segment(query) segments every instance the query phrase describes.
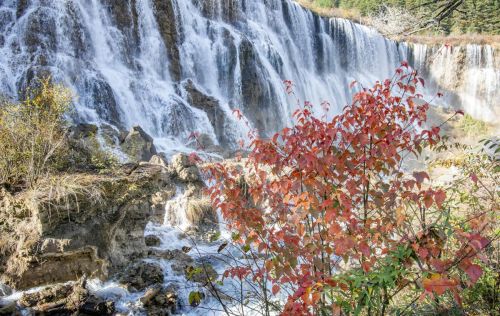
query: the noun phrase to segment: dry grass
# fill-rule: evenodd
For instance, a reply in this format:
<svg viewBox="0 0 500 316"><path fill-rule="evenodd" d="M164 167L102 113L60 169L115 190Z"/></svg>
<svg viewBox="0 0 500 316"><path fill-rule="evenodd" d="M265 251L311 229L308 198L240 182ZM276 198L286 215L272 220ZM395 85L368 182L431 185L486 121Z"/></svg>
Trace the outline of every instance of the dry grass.
<svg viewBox="0 0 500 316"><path fill-rule="evenodd" d="M500 35L467 34L461 35L447 35L449 36L441 35L413 35L405 37L393 38L396 40L431 45L442 45L447 44L453 46L461 46L469 44L487 45L491 45L496 48L500 48Z"/></svg>
<svg viewBox="0 0 500 316"><path fill-rule="evenodd" d="M34 210L38 209L39 205L44 204L48 206L49 210L57 210L64 209L69 212L75 205L78 212L79 210L79 204L82 199L90 201L95 205L102 203L103 199L102 188L98 185L99 181L96 181L97 175L89 174L65 174L49 176L39 181L36 186L21 193L18 197L23 200L30 210Z"/></svg>

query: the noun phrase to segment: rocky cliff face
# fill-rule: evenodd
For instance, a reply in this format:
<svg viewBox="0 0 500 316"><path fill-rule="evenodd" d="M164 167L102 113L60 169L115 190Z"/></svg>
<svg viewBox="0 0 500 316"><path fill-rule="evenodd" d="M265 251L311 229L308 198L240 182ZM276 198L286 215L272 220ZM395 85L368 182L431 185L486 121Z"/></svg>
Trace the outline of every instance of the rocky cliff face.
<svg viewBox="0 0 500 316"><path fill-rule="evenodd" d="M13 195L3 190L0 195L0 233L2 242L0 249L2 254L0 261L1 281L16 289L24 289L40 285L75 280L82 276L86 276L105 279L148 255L148 246L156 246L145 240L145 229L148 222L163 223L166 203L173 198L178 187L185 187L190 190L186 212L192 223L197 227L204 227L203 220L207 219L216 222L209 203L203 202L201 188L203 187L197 167L189 162L186 156L178 156L172 165L166 165L161 157L155 155L150 163L133 163L122 166L118 171L108 175L86 174L74 174L53 179L40 183L36 190L30 190Z"/></svg>
<svg viewBox="0 0 500 316"><path fill-rule="evenodd" d="M215 145L234 147L250 128L257 128L262 135L268 135L290 123L291 116L297 105L285 92L282 81L286 79L295 81L297 97L318 104L314 111L322 115L321 101L328 100L332 105L333 113L339 111L350 99L349 83L355 79L366 85L391 76L394 69L402 60L410 59L426 75L426 81L436 83L427 91L430 96L439 89L448 97L442 100L445 105L465 108L477 118L487 119L498 113L498 89L500 72L497 53L491 46L444 49L438 54L438 48L392 42L369 28L340 19L325 19L313 14L289 0L209 0L131 0L119 1L103 0L79 1L7 0L0 5L0 92L14 98L38 77L50 74L55 80L64 82L76 91L74 121L101 125L108 123L127 130L138 124L154 138L160 150L167 151L182 148L191 132L196 131L210 137ZM250 127L234 118L231 112L236 109L241 110L250 123ZM461 75L454 77L455 68L444 66L456 59L461 63Z"/></svg>
<svg viewBox="0 0 500 316"><path fill-rule="evenodd" d="M70 175L76 179L70 185L82 188L75 192L68 188L62 189L67 191L57 193L57 197L51 195L58 189L54 186L41 184L35 191L32 190L13 196L6 192L2 193L2 204L0 208L2 220L1 231L3 240L10 244L4 245L1 263L3 281L16 288L25 288L57 282L65 282L84 275L96 277L103 277L123 266L130 260L141 257L147 252L144 240L144 229L147 223L154 215L152 195L161 190L172 191L172 186L168 174L158 165L142 165L123 169L120 174L110 176L98 175Z"/></svg>

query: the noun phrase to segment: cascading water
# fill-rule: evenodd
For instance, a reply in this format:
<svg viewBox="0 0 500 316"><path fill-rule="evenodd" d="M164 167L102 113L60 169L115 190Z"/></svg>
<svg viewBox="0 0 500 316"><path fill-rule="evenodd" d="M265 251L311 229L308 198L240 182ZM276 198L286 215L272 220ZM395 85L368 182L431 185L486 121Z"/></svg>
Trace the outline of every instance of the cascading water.
<svg viewBox="0 0 500 316"><path fill-rule="evenodd" d="M482 46L473 44L457 47L453 47L445 45L441 47L430 47L419 44L412 44L409 58L413 60L414 67L421 70L422 74L428 79L427 93L435 95L440 90L444 92L444 98L435 102L441 102L445 105L455 105L461 108L474 117L493 123L499 123L500 77L500 61L498 57L495 58L495 50L489 45Z"/></svg>
<svg viewBox="0 0 500 316"><path fill-rule="evenodd" d="M318 104L328 100L335 111L347 104L351 94L347 85L355 79L365 84L389 77L401 60L412 59L417 68L422 68L429 81L445 93L444 103L465 109L476 117L491 120L498 112L500 72L493 47L487 46L472 46L441 49L419 45L399 44L384 38L375 31L342 19L325 19L311 13L290 0L208 1L186 0L129 0L117 2L106 0L34 0L30 1L4 0L0 5L0 92L12 98L19 98L19 92L39 76L47 74L71 87L76 93L74 120L99 124L106 122L123 129L139 124L153 137L161 150L182 150L187 137L193 130L206 134L224 146L231 147L246 134L248 127L233 118L231 111L238 108L262 134L267 135L290 123L295 101L288 98L281 83L285 79L294 80L297 97Z"/></svg>

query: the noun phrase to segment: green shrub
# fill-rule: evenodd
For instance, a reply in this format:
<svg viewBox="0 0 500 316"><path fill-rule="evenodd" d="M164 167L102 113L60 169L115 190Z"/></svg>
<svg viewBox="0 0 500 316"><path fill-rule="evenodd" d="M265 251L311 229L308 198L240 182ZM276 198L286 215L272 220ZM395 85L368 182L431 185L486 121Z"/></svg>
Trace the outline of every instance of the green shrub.
<svg viewBox="0 0 500 316"><path fill-rule="evenodd" d="M60 172L99 171L113 169L117 162L113 155L102 149L95 134L82 136L72 135L66 117L71 105L72 95L70 91L62 85L54 84L48 78L39 81L38 87L26 91L24 100L18 103L2 100L0 102L0 185L12 191L28 188L32 188L43 178Z"/></svg>
<svg viewBox="0 0 500 316"><path fill-rule="evenodd" d="M40 80L39 87L26 91L24 100L19 103L3 101L0 110L0 170L0 183L10 188L23 187L31 187L38 179L57 167L57 157L63 153L66 142L67 125L64 115L69 109L71 102L71 92L61 85L52 84L50 79Z"/></svg>

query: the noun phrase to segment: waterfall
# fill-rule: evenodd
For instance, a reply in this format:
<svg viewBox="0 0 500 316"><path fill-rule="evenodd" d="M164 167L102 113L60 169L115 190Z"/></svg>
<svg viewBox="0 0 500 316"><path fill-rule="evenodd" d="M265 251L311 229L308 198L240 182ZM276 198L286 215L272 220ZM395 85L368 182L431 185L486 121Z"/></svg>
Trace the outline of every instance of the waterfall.
<svg viewBox="0 0 500 316"><path fill-rule="evenodd" d="M126 0L122 1L100 0L5 0L0 3L0 93L14 99L21 98L20 92L37 77L49 74L56 80L64 83L75 92L75 110L71 115L72 121L98 124L109 123L123 130L139 124L153 137L160 150L166 151L184 148L188 136L194 131L206 134L217 144L233 148L250 128L257 128L262 135L269 135L290 123L297 102L285 93L283 79L293 80L298 99L319 105L323 101L329 101L335 114L350 101L349 82L356 80L366 85L390 77L401 61L408 60L423 74L428 84L426 94L433 95L439 90L445 94L439 105L462 108L478 119L498 121L499 108L500 64L495 48L487 46L440 47L393 42L370 28L342 19L328 19L319 17L290 0ZM240 110L250 122L250 127L235 119L231 112L236 109ZM317 114L322 114L323 108L316 106Z"/></svg>

